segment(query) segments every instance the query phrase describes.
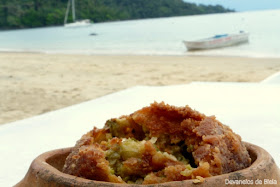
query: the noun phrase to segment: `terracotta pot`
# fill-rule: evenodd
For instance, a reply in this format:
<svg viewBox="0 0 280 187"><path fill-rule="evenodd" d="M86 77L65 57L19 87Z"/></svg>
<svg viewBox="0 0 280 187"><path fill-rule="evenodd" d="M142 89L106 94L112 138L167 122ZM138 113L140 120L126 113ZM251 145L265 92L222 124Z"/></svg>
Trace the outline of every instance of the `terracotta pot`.
<svg viewBox="0 0 280 187"><path fill-rule="evenodd" d="M238 185L234 184L230 185L230 182L238 181L249 184L254 183L248 186L280 186L280 171L270 154L263 149L255 145L245 143L253 162L251 166L245 169L230 173L207 178L203 183L195 184L190 180L171 182L152 185L147 185L150 187L175 187L179 186L192 187L196 186L205 187L241 186L246 186L243 184ZM89 180L62 173L61 170L64 164L65 159L70 152L72 148L65 148L47 152L37 157L32 163L24 179L18 183L15 187L64 187L68 186L87 187L140 187L144 185L119 184ZM270 185L266 183L275 183Z"/></svg>

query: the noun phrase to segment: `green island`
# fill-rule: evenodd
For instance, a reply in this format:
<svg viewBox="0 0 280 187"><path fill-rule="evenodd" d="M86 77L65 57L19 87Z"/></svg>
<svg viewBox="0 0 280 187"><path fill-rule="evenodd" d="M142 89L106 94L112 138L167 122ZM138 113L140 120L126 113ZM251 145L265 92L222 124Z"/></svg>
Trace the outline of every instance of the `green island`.
<svg viewBox="0 0 280 187"><path fill-rule="evenodd" d="M199 5L192 3L188 3L181 0L76 0L75 7L76 5L76 17L79 19L89 19L94 23L111 21L126 20L150 18L167 17L175 16L192 15L217 13L234 12L234 10L225 8L219 5ZM0 30L9 29L32 28L37 27L52 26L63 25L68 0L0 0ZM68 20L70 23L72 20L71 11Z"/></svg>

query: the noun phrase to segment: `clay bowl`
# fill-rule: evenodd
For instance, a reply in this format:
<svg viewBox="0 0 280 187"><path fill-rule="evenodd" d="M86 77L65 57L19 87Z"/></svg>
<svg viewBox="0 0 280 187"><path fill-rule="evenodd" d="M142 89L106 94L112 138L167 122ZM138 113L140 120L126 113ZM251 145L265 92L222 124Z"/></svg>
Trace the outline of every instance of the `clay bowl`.
<svg viewBox="0 0 280 187"><path fill-rule="evenodd" d="M47 152L37 157L32 163L24 179L18 183L15 187L60 187L72 186L81 187L142 187L145 185L140 185L120 184L96 181L86 179L62 173L61 170L64 164L65 159L70 152L72 148L66 148L64 149L60 149ZM245 169L230 173L207 178L203 183L195 184L190 180L171 182L152 185L147 185L150 187L175 187L179 186L192 187L196 186L205 187L217 187L229 186L231 181L236 180L240 180L248 183L253 182L253 184L248 186L270 186L266 183L278 182L278 184L272 186L279 186L280 180L280 171L273 159L267 151L255 145L249 143L245 143L246 146L252 159L252 165ZM240 185L233 184L233 186L238 186ZM262 184L259 184L261 180ZM239 186L245 186L244 184Z"/></svg>

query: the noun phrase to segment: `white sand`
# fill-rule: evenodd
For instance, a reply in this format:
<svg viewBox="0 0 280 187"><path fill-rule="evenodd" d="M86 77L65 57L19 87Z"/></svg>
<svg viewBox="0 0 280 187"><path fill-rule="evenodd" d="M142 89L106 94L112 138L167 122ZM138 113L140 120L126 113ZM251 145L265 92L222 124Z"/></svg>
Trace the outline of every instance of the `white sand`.
<svg viewBox="0 0 280 187"><path fill-rule="evenodd" d="M160 85L185 84L194 81L221 81L244 82L258 82L264 79L268 76L280 70L280 59L266 59L250 58L228 57L198 57L176 56L99 56L44 54L22 53L0 53L0 124L6 123L29 117L92 99L133 86L140 85Z"/></svg>

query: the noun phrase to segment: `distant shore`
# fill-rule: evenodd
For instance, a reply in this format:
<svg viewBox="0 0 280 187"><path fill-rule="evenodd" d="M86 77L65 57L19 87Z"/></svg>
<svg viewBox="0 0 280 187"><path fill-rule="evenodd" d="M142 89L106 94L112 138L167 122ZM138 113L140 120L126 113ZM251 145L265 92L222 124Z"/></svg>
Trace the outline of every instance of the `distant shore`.
<svg viewBox="0 0 280 187"><path fill-rule="evenodd" d="M262 80L276 72L280 71L280 58L255 58L233 57L216 57L194 56L163 56L131 55L76 55L31 53L0 52L0 124L4 124L68 106L92 99L127 88L138 85L155 85L159 86L164 85L187 84L193 81L215 81L238 82L258 82Z"/></svg>

